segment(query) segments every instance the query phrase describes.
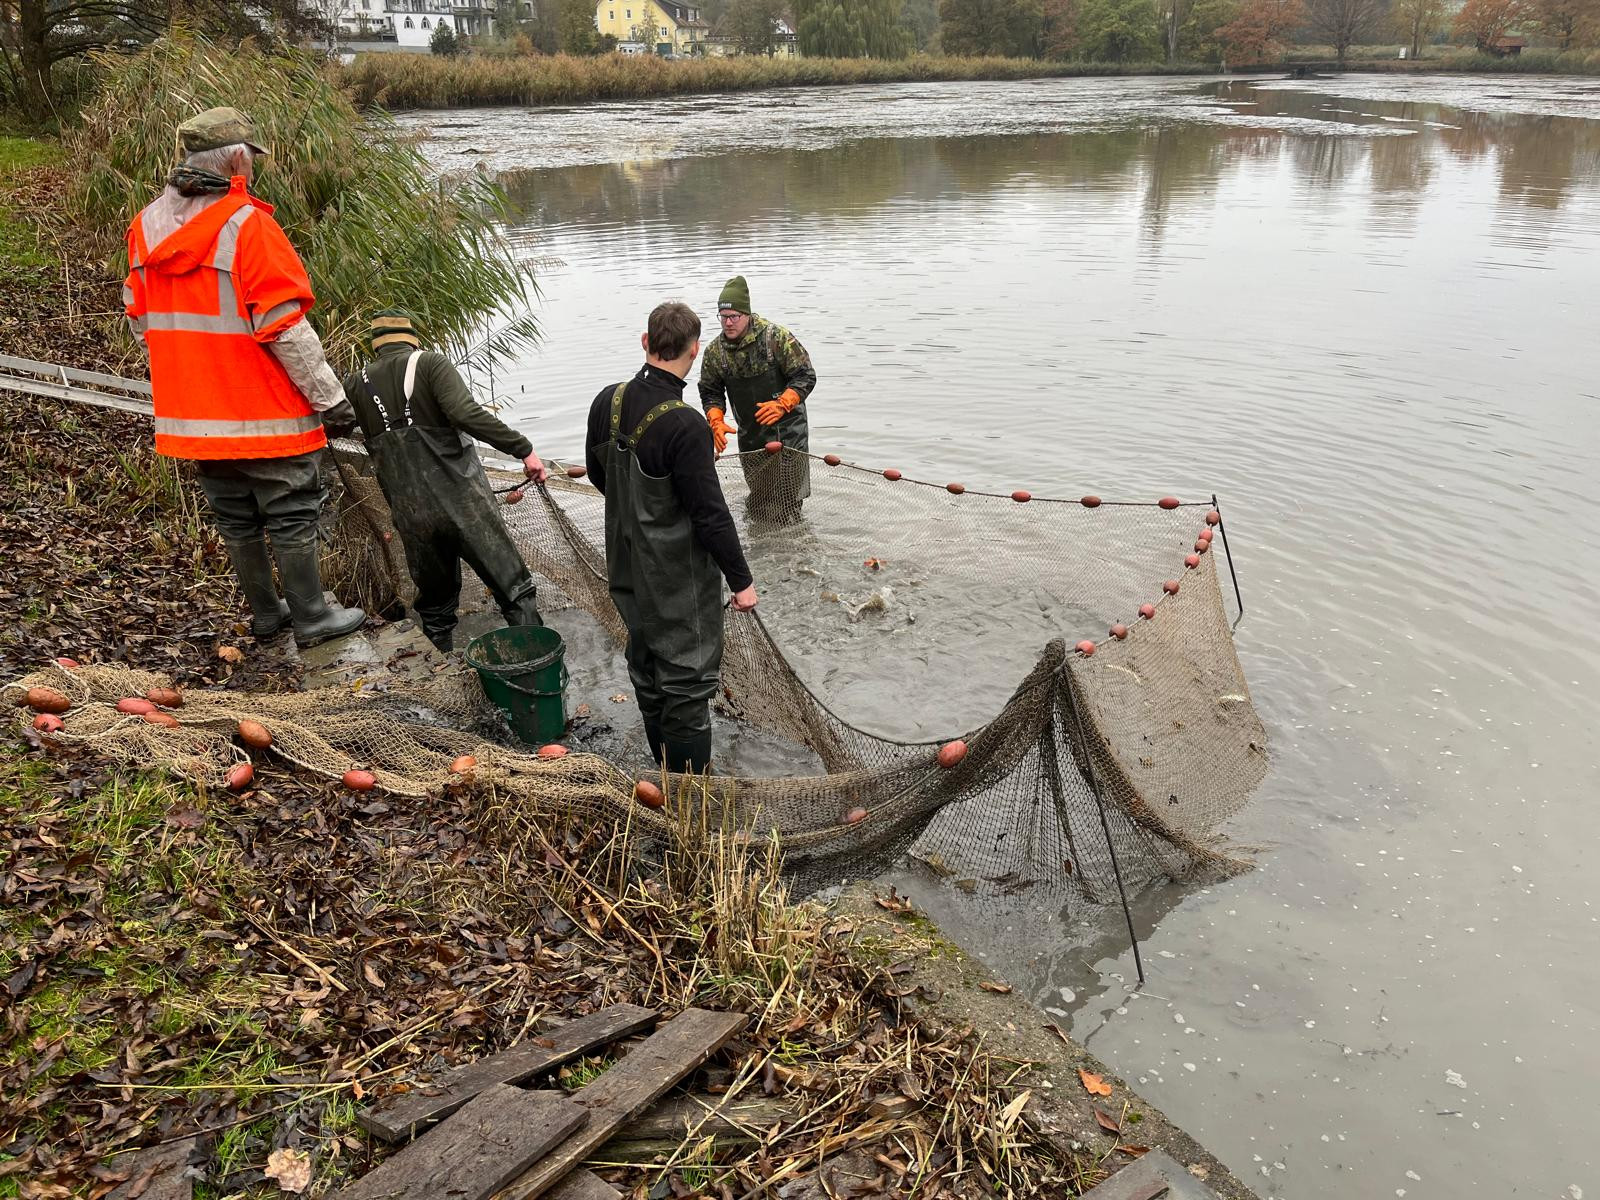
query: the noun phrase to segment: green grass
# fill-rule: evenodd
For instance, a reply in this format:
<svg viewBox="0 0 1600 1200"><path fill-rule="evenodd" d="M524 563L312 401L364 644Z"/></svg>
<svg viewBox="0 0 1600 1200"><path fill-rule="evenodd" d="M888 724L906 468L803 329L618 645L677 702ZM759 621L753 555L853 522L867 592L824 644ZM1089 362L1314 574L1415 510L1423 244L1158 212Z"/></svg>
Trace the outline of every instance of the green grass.
<svg viewBox="0 0 1600 1200"><path fill-rule="evenodd" d="M50 266L51 258L41 250L37 236L30 224L17 216L5 202L6 186L17 172L57 163L63 155L55 143L35 138L0 135L0 272L8 273Z"/></svg>

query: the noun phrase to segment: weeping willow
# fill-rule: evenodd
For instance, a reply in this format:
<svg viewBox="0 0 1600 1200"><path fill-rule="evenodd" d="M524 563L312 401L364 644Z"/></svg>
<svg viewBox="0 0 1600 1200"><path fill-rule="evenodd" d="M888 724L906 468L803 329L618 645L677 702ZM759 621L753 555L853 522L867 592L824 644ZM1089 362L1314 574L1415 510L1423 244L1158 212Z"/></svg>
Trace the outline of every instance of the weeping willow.
<svg viewBox="0 0 1600 1200"><path fill-rule="evenodd" d="M136 56L105 55L101 90L69 140L73 172L71 202L92 240L94 257L119 281L127 268L122 236L130 219L159 191L178 156L175 129L184 119L210 106L234 105L253 117L271 156L258 162L254 191L277 208L275 215L302 256L318 299L311 318L336 364L351 360L372 311L396 304L412 309L436 346L489 359L505 359L538 335L530 304L536 293L532 267L516 258L504 235L505 196L493 182L476 174L439 178L382 112L361 113L332 80L324 60L303 52L268 53L250 46L222 48L200 39L176 36L158 41Z"/></svg>

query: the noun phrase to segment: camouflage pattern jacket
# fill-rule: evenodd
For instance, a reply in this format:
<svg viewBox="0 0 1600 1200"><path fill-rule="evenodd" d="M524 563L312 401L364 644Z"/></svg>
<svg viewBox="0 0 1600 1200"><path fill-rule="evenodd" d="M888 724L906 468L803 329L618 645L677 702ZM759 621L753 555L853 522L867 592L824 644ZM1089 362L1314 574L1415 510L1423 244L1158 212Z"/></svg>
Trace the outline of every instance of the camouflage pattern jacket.
<svg viewBox="0 0 1600 1200"><path fill-rule="evenodd" d="M746 333L734 344L721 335L714 338L703 354L698 386L702 407L728 409L729 380L748 379L765 374L770 369L782 379L782 387L793 388L804 401L816 386L816 375L807 351L789 330L752 313Z"/></svg>

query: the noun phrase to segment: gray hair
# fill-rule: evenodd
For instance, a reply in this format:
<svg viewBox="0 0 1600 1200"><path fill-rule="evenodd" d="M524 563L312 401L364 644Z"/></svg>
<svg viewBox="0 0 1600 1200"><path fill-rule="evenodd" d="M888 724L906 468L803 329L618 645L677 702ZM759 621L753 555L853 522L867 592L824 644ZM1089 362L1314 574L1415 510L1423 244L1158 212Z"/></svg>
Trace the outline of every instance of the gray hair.
<svg viewBox="0 0 1600 1200"><path fill-rule="evenodd" d="M185 161L187 166L223 177L229 177L235 174L249 174L256 153L244 142L196 152L188 155ZM242 155L243 161L235 167L236 162Z"/></svg>

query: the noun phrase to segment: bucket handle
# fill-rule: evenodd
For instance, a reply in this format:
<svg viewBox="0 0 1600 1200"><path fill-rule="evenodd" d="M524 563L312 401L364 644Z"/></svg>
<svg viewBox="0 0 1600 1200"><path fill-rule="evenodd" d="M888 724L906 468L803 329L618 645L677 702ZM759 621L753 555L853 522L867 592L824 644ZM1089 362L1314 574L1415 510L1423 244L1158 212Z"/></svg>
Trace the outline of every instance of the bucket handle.
<svg viewBox="0 0 1600 1200"><path fill-rule="evenodd" d="M527 696L536 697L550 697L561 696L565 691L570 678L566 663L562 662L560 666L560 682L557 690L551 691L523 687L509 679L501 678L496 681L500 684L511 690Z"/></svg>

